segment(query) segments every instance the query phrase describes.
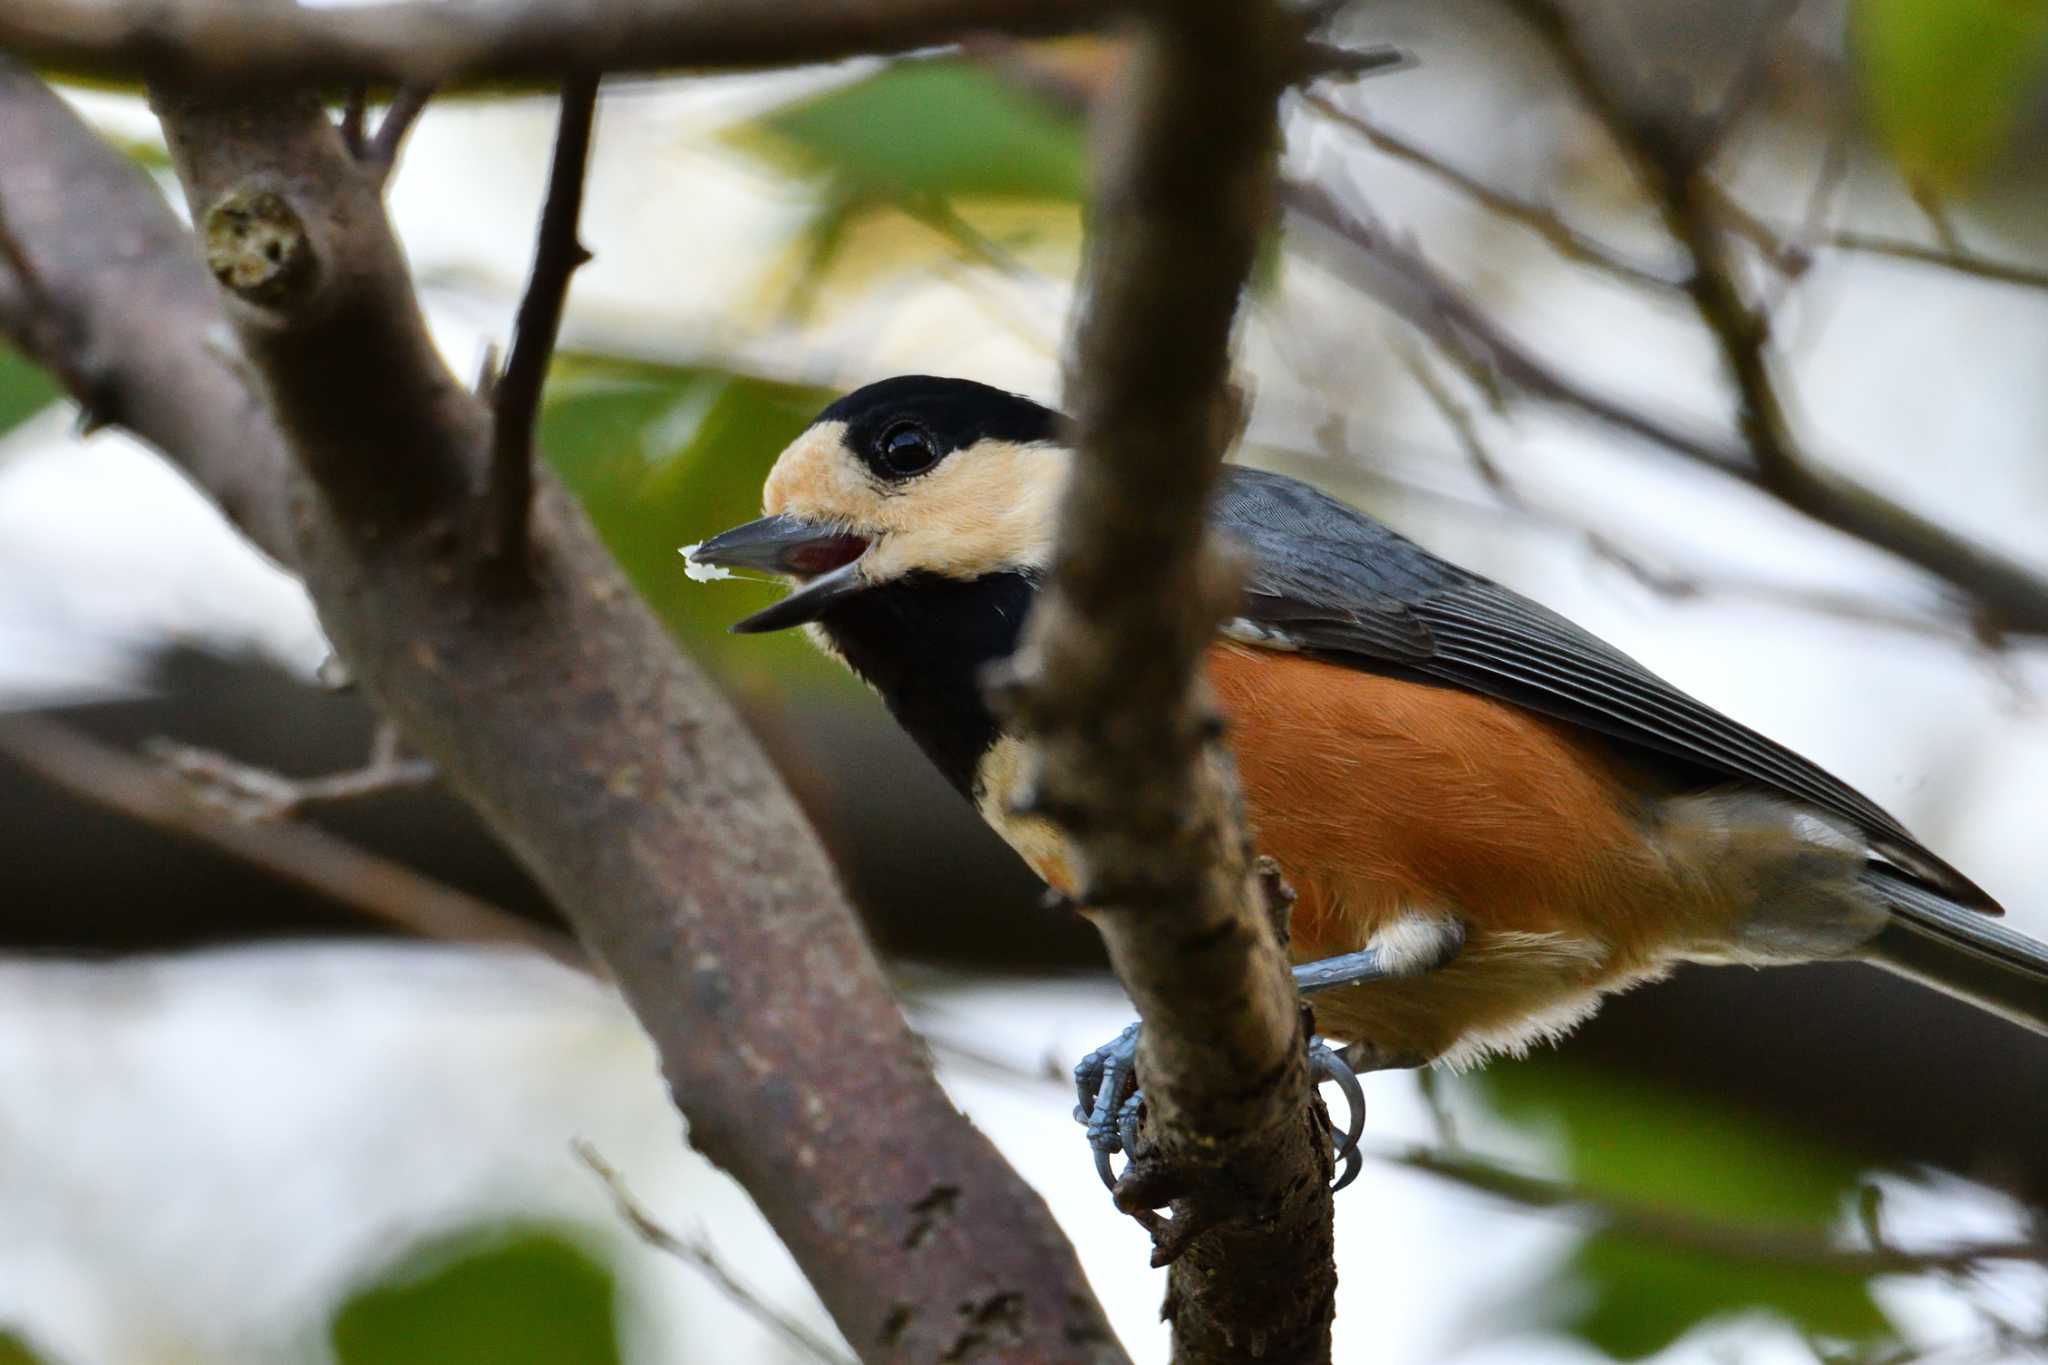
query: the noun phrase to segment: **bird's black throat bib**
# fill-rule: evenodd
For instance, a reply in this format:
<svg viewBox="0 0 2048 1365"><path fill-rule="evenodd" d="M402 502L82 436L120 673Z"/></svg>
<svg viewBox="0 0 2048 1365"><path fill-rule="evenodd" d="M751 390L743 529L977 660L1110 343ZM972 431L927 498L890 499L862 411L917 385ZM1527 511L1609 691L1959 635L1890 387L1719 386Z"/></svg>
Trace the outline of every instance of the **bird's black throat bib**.
<svg viewBox="0 0 2048 1365"><path fill-rule="evenodd" d="M987 666L1014 653L1038 587L1034 575L1007 571L964 580L919 572L860 592L833 606L818 623L849 667L876 689L893 715L953 785L971 800L978 761L997 738L999 726L985 699L980 681Z"/></svg>

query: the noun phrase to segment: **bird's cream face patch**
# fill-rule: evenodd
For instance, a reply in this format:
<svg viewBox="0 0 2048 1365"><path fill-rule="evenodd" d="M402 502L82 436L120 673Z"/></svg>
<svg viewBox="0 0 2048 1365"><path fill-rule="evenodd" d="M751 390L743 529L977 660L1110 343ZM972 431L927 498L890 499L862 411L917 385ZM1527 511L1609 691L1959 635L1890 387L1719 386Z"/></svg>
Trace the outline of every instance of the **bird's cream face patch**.
<svg viewBox="0 0 2048 1365"><path fill-rule="evenodd" d="M964 580L1003 570L1042 569L1049 563L1058 501L1068 473L1071 451L1054 444L984 440L948 455L929 471L897 483L877 477L846 444L844 422L813 425L780 455L764 486L763 511L839 528L871 541L860 561L860 576L878 584L919 570Z"/></svg>

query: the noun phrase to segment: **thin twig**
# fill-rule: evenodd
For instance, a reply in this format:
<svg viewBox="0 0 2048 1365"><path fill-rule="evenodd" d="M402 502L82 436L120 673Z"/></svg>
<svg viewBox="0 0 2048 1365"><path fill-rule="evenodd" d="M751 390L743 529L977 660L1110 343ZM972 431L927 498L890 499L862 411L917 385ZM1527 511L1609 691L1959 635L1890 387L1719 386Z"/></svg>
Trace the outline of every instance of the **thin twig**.
<svg viewBox="0 0 2048 1365"><path fill-rule="evenodd" d="M619 1215L644 1243L695 1268L735 1306L808 1356L829 1365L855 1365L854 1361L834 1344L774 1305L730 1271L703 1236L685 1239L655 1220L634 1197L622 1178L589 1141L579 1138L570 1144L576 1156L603 1183Z"/></svg>
<svg viewBox="0 0 2048 1365"><path fill-rule="evenodd" d="M1670 237L1688 251L1694 264L1685 289L1734 381L1737 423L1748 451L1747 468L1720 465L1797 511L1913 563L1970 594L1978 630L1989 640L2007 631L2048 634L2048 580L2028 566L1942 526L1864 484L1815 462L1799 441L1788 397L1773 374L1767 315L1746 301L1715 211L1717 200L1698 158L1700 147L1686 132L1636 110L1600 69L1575 17L1555 0L1509 0L1545 46L1586 109L1599 121L1630 168Z"/></svg>
<svg viewBox="0 0 2048 1365"><path fill-rule="evenodd" d="M491 474L486 555L501 568L516 573L524 567L533 496L534 435L544 379L557 335L572 274L592 257L577 237L599 80L595 75L576 75L564 81L547 194L541 216L532 273L517 315L512 351L492 397Z"/></svg>
<svg viewBox="0 0 2048 1365"><path fill-rule="evenodd" d="M2048 1242L2024 1238L1959 1244L1943 1248L1908 1250L1882 1244L1869 1248L1844 1247L1804 1228L1709 1221L1651 1206L1617 1201L1565 1183L1527 1174L1476 1158L1418 1147L1361 1149L1370 1157L1449 1180L1527 1208L1560 1210L1583 1218L1604 1233L1699 1254L1860 1276L1899 1275L1969 1271L1994 1260L2048 1265Z"/></svg>
<svg viewBox="0 0 2048 1365"><path fill-rule="evenodd" d="M370 167L380 184L387 180L394 169L404 138L431 98L435 87L428 84L405 84L397 88L373 136L365 143L361 143L359 130L360 159Z"/></svg>
<svg viewBox="0 0 2048 1365"><path fill-rule="evenodd" d="M1429 174L1499 216L1528 228L1565 258L1596 268L1628 283L1660 290L1676 290L1684 284L1680 277L1632 263L1601 242L1566 223L1553 208L1522 197L1449 163L1443 157L1389 130L1362 113L1342 107L1323 95L1307 94L1303 101L1322 115L1360 135L1377 150Z"/></svg>
<svg viewBox="0 0 2048 1365"><path fill-rule="evenodd" d="M562 963L588 971L589 961L571 939L322 831L304 825L253 825L213 810L192 797L184 784L150 763L102 743L62 723L27 715L0 717L0 752L24 769L79 798L155 828L193 840L364 915L421 937L467 943L504 943L529 948Z"/></svg>
<svg viewBox="0 0 2048 1365"><path fill-rule="evenodd" d="M1361 269L1357 277L1368 294L1419 329L1482 388L1493 392L1501 381L1533 398L1570 407L1623 431L1723 471L1740 474L1750 463L1741 447L1693 433L1572 378L1505 331L1489 313L1435 268L1412 243L1397 240L1385 225L1360 205L1340 203L1325 187L1311 182L1289 181L1282 184L1281 201L1297 222L1310 224L1351 249Z"/></svg>
<svg viewBox="0 0 2048 1365"><path fill-rule="evenodd" d="M359 160L363 159L366 149L366 135L369 86L366 81L356 80L349 83L338 128L345 146L351 155Z"/></svg>
<svg viewBox="0 0 2048 1365"><path fill-rule="evenodd" d="M395 792L418 790L437 781L435 765L423 759L405 757L399 750L399 736L393 727L381 723L374 732L372 753L360 768L312 778L296 778L244 763L218 752L159 738L144 747L172 775L189 785L200 802L242 821L276 821L302 813L310 807L355 802Z"/></svg>
<svg viewBox="0 0 2048 1365"><path fill-rule="evenodd" d="M2048 290L2048 270L2009 262L1996 261L1972 254L1959 254L1940 247L1842 229L1822 238L1827 245L1849 251L1897 259L1935 267L1986 280L2035 289Z"/></svg>

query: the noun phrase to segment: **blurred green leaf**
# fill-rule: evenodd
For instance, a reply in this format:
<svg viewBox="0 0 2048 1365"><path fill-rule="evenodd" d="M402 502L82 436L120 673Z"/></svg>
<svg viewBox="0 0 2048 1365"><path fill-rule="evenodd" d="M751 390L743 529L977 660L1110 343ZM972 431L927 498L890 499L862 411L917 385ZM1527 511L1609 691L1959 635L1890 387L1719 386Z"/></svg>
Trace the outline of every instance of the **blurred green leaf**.
<svg viewBox="0 0 2048 1365"><path fill-rule="evenodd" d="M783 596L782 585L755 581L692 582L686 575L678 549L759 515L762 484L777 455L836 394L826 389L782 384L722 370L667 366L563 352L553 360L539 436L552 466L583 505L634 586L690 651L741 685L776 686L792 680L844 686L840 672L796 633L740 638L726 634L727 625Z"/></svg>
<svg viewBox="0 0 2048 1365"><path fill-rule="evenodd" d="M12 349L0 342L0 438L62 396L61 390L46 372Z"/></svg>
<svg viewBox="0 0 2048 1365"><path fill-rule="evenodd" d="M1851 34L1864 96L1875 130L1910 183L1930 192L1955 191L1999 152L2048 64L2048 0L1854 0Z"/></svg>
<svg viewBox="0 0 2048 1365"><path fill-rule="evenodd" d="M408 1254L398 1266L341 1305L332 1324L332 1341L340 1365L616 1365L620 1357L615 1324L616 1288L612 1271L564 1232L539 1225L474 1229L436 1240Z"/></svg>
<svg viewBox="0 0 2048 1365"><path fill-rule="evenodd" d="M822 275L838 262L855 229L887 213L902 213L972 260L1007 271L1019 268L1013 250L1037 238L1029 228L1010 242L991 237L962 206L978 205L984 217L993 205L1049 205L1076 211L1087 180L1083 123L1066 110L1019 89L977 64L939 60L898 62L861 81L782 107L736 133L736 142L799 174L824 177L825 188L805 238L801 278L789 304L794 312L808 309ZM912 234L903 243L914 251L934 240Z"/></svg>
<svg viewBox="0 0 2048 1365"><path fill-rule="evenodd" d="M859 187L897 195L1061 199L1078 203L1086 182L1084 136L1080 121L1049 103L1023 93L977 65L927 59L897 63L864 80L776 110L756 125L785 144L803 165L828 170Z"/></svg>
<svg viewBox="0 0 2048 1365"><path fill-rule="evenodd" d="M1837 1226L1857 1195L1862 1167L1852 1156L1702 1098L1566 1063L1539 1061L1492 1069L1478 1079L1479 1089L1502 1117L1561 1139L1566 1178L1595 1197L1656 1208L1692 1218L1824 1233ZM1871 1296L1866 1278L1844 1271L1709 1255L1602 1233L1587 1238L1539 1296L1547 1304L1571 1304L1560 1326L1616 1359L1638 1360L1661 1351L1704 1322L1762 1310L1781 1316L1810 1336L1861 1343L1889 1341L1894 1331Z"/></svg>
<svg viewBox="0 0 2048 1365"><path fill-rule="evenodd" d="M0 1328L0 1365L45 1365L44 1358L36 1353L22 1336L11 1330Z"/></svg>

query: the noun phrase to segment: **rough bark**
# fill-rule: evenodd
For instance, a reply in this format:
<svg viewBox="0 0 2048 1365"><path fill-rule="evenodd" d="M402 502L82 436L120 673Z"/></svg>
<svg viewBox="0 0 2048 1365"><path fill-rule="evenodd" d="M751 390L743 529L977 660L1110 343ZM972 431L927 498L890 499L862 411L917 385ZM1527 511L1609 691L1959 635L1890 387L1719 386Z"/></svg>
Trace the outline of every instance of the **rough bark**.
<svg viewBox="0 0 2048 1365"><path fill-rule="evenodd" d="M1307 1082L1300 1006L1266 907L1213 709L1200 682L1201 659L1237 592L1234 565L1206 531L1206 504L1235 426L1228 355L1239 295L1272 214L1277 102L1298 36L1272 5L1188 2L1147 14L1099 164L1088 254L1088 300L1069 371L1081 453L1066 497L1052 578L1000 697L1032 739L1034 810L1064 827L1077 855L1078 901L1089 907L1143 1021L1139 1071L1148 1104L1147 1144L1118 1185L1119 1203L1138 1211L1172 1201L1173 1220L1154 1224L1161 1257L1172 1263L1167 1309L1179 1361L1327 1361L1335 1291L1327 1140Z"/></svg>

